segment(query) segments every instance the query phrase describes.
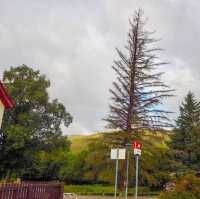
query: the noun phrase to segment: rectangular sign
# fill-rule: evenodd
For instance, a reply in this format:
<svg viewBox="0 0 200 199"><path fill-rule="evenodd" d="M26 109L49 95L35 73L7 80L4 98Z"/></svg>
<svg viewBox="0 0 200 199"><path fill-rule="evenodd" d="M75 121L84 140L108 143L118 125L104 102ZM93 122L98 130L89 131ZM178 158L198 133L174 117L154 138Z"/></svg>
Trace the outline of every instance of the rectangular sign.
<svg viewBox="0 0 200 199"><path fill-rule="evenodd" d="M136 148L134 148L134 155L138 155L141 156L141 150Z"/></svg>
<svg viewBox="0 0 200 199"><path fill-rule="evenodd" d="M125 159L126 155L126 149L119 149L115 148L117 149L111 149L111 159Z"/></svg>
<svg viewBox="0 0 200 199"><path fill-rule="evenodd" d="M119 149L119 154L118 159L125 159L126 157L126 149Z"/></svg>
<svg viewBox="0 0 200 199"><path fill-rule="evenodd" d="M111 159L117 159L117 149L111 149Z"/></svg>

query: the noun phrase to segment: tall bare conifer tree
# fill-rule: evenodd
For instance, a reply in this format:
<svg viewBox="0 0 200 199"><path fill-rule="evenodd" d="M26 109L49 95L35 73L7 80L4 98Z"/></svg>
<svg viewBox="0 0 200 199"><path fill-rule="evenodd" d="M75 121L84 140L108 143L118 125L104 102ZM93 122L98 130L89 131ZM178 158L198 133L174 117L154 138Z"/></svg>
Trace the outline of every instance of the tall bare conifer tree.
<svg viewBox="0 0 200 199"><path fill-rule="evenodd" d="M153 46L157 40L153 39L152 36L153 32L148 32L145 28L145 20L142 15L144 13L140 10L137 10L130 22L130 27L127 44L125 47L126 52L123 52L117 49L119 60L114 62L113 69L117 74L117 78L113 83L113 87L110 91L111 95L110 112L106 120L109 128L126 131L128 136L137 131L145 129L158 129L171 126L170 122L167 116L168 112L161 109L162 100L167 97L172 96L171 92L172 90L165 84L161 81L162 72L158 72L158 67L167 63L160 62L157 55L161 49ZM124 139L123 144L126 144L129 136Z"/></svg>

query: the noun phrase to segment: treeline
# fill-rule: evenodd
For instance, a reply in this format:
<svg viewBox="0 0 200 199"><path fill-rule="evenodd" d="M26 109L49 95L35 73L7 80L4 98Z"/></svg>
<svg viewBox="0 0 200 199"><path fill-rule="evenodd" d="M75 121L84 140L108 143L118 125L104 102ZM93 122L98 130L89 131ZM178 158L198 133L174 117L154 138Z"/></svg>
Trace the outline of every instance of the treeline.
<svg viewBox="0 0 200 199"><path fill-rule="evenodd" d="M179 115L176 121L174 129L167 131L153 132L145 131L138 135L132 135L131 140L141 140L143 144L143 149L140 166L141 167L140 174L140 185L158 189L163 188L166 183L174 180L178 177L190 174L199 175L200 157L200 143L199 145L200 137L200 103L192 92L189 92L182 102ZM124 140L127 132L114 132L112 133L105 133L97 138L92 138L87 150L80 152L82 153L72 155L73 164L71 166L72 170L68 170L67 175L62 176L67 183L75 183L79 184L84 183L95 183L114 184L115 163L113 160L110 160L110 148L121 147L120 143ZM130 170L129 176L130 182L130 186L134 186L135 167L134 156L131 151ZM120 174L119 179L123 180L124 173L123 160L120 163Z"/></svg>
<svg viewBox="0 0 200 199"><path fill-rule="evenodd" d="M115 176L115 161L110 159L110 149L118 147L120 146L111 142L115 137L118 140L124 140L124 132L115 132L113 133L106 133L102 134L97 138L91 138L87 150L82 151L78 154L74 154L74 158L77 162L82 160L82 164L80 164L79 172L80 170L82 174L77 177L72 175L76 173L76 169L75 167L71 177L66 175L65 181L70 184L70 183L83 184L81 183L97 184L101 183L106 184L114 184ZM172 164L171 155L169 154L169 150L163 140L168 140L168 135L165 135L166 138L164 139L162 134L159 133L152 136L149 132L143 132L142 137L134 136L133 135L132 140L139 139L142 141L144 146L144 150L142 154L140 165L140 185L144 186L148 186L154 188L159 188L169 180L169 174L168 172L172 170ZM131 149L130 160L130 171L129 176L130 182L130 186L134 186L135 172L135 164L133 152ZM123 183L125 173L124 164L125 160L121 160L119 163L119 181ZM73 182L68 180L73 178Z"/></svg>
<svg viewBox="0 0 200 199"><path fill-rule="evenodd" d="M26 180L62 180L69 184L96 183L112 184L114 181L114 175L115 163L110 160L110 148L117 147L126 134L125 132L117 132L104 134L97 139L92 139L87 149L78 154L74 153L70 149L70 142L67 137L62 134L61 125L64 122L67 127L72 121L72 117L65 109L64 105L57 100L50 100L48 92L50 85L50 81L38 71L24 65L13 68L4 72L3 79L10 94L16 103L16 107L11 110L7 110L4 116L0 139L0 176L2 180L15 180L19 178ZM148 162L148 165L142 163L142 184L153 186L160 186L168 177L165 171L167 170L169 166L167 156L164 158L167 153L166 147L162 149L155 146L150 139L145 140L145 136L140 136L144 141L146 149L141 161ZM121 162L120 169L121 178L123 178L123 166ZM134 171L133 164L129 170ZM135 172L130 172L132 178ZM164 166L160 165L161 159ZM137 135L133 135L133 140Z"/></svg>

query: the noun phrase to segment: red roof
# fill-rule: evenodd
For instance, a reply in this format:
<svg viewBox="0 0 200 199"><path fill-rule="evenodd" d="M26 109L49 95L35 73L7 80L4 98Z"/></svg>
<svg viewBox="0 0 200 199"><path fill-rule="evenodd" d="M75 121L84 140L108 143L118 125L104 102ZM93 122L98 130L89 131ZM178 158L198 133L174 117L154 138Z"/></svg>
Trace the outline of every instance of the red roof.
<svg viewBox="0 0 200 199"><path fill-rule="evenodd" d="M3 83L2 82L1 80L0 82L0 99L4 105L6 109L12 108L16 105L15 104L11 97L8 93Z"/></svg>

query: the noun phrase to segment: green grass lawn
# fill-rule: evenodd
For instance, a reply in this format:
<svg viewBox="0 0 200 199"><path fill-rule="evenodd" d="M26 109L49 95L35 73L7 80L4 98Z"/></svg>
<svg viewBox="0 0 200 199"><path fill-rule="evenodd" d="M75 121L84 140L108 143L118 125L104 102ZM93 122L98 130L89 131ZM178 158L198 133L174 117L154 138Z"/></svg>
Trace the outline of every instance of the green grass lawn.
<svg viewBox="0 0 200 199"><path fill-rule="evenodd" d="M76 193L78 195L113 195L114 193L114 186L106 185L96 184L94 185L65 185L64 190L64 192L72 193ZM139 190L139 195L144 196L150 196L157 195L160 193L156 191L152 191L147 187L140 187ZM132 188L130 189L129 190L129 195L133 195L133 188ZM123 193L119 193L117 194L123 195Z"/></svg>

